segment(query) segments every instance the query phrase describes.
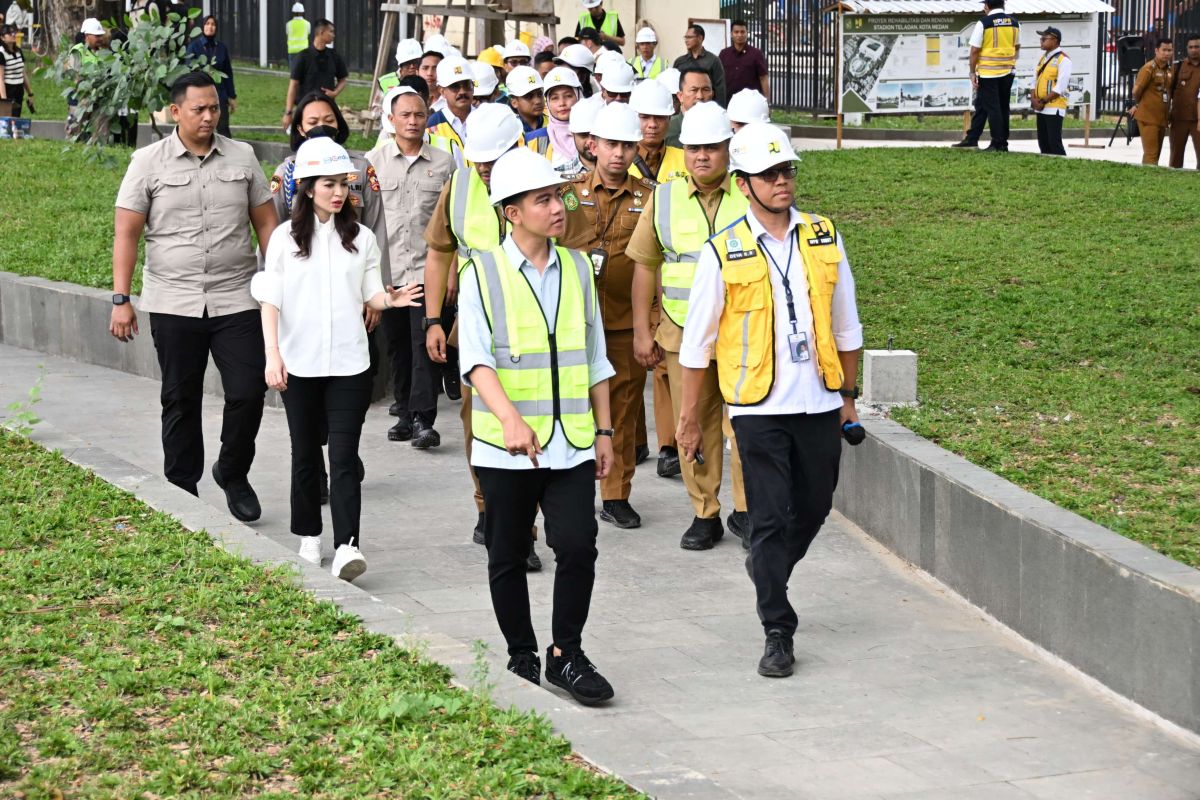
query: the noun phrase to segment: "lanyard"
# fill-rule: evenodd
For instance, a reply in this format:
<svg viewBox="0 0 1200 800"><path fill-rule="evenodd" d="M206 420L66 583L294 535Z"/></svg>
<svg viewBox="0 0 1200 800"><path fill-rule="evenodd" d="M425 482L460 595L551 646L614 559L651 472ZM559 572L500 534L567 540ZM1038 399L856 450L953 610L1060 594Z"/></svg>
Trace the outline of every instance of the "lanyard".
<svg viewBox="0 0 1200 800"><path fill-rule="evenodd" d="M767 255L775 269L780 275L785 294L787 310L793 334L797 333L797 319L794 306L793 294L789 280L790 268L795 247L795 236L789 231L788 240L788 256L785 270L781 270L773 256L763 241L763 236L757 241Z"/></svg>

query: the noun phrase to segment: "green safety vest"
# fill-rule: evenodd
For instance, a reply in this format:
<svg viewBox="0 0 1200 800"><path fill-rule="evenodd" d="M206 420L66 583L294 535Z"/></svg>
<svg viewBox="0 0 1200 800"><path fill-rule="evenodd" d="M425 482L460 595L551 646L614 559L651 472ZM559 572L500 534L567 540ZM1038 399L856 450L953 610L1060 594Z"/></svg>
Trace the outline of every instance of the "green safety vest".
<svg viewBox="0 0 1200 800"><path fill-rule="evenodd" d="M289 55L295 54L304 51L308 46L311 27L309 22L301 17L294 17L285 24L287 47L287 51Z"/></svg>
<svg viewBox="0 0 1200 800"><path fill-rule="evenodd" d="M497 376L508 397L544 447L554 434L555 421L559 422L569 444L578 451L592 447L595 437L595 423L590 402L590 374L586 343L586 328L596 322L597 308L591 263L581 252L555 247L560 274L559 294L554 331L549 330L543 310L528 281L509 260L502 247L475 253L472 263L492 335ZM471 422L473 438L504 450L503 424L488 408L477 391L472 398Z"/></svg>
<svg viewBox="0 0 1200 800"><path fill-rule="evenodd" d="M399 85L400 81L400 78L397 72L392 72L381 76L378 80L378 84L382 92L386 94L387 91Z"/></svg>
<svg viewBox="0 0 1200 800"><path fill-rule="evenodd" d="M725 229L747 213L748 202L745 196L732 187L729 191L722 189L715 220L710 224L698 196L689 196L690 182L684 178L660 184L654 191L654 224L663 250L664 262L661 272L663 290L662 309L681 329L685 325L696 266L704 243L717 232Z"/></svg>
<svg viewBox="0 0 1200 800"><path fill-rule="evenodd" d="M457 168L452 175L450 183L448 216L452 233L457 241L460 260L460 272L466 265L467 261L475 251L492 251L503 242L504 233L489 195L489 190L473 167Z"/></svg>
<svg viewBox="0 0 1200 800"><path fill-rule="evenodd" d="M643 71L640 56L635 55L628 62L633 69L637 77L645 79L652 79L657 77L661 72L667 68L667 64L662 57L655 55L650 65L648 70Z"/></svg>
<svg viewBox="0 0 1200 800"><path fill-rule="evenodd" d="M618 12L606 10L604 19L598 27L589 11L585 10L580 16L578 22L578 27L585 28L591 27L596 28L602 33L614 38L617 34L619 21L618 20Z"/></svg>

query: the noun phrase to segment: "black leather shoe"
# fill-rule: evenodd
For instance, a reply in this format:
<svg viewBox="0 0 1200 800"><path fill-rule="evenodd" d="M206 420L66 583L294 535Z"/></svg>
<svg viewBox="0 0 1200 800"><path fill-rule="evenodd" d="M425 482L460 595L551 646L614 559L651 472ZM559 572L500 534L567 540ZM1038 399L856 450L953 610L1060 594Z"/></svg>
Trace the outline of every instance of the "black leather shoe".
<svg viewBox="0 0 1200 800"><path fill-rule="evenodd" d="M628 529L640 527L642 519L626 500L605 500L602 505L602 509L599 515L601 519L614 525L619 528Z"/></svg>
<svg viewBox="0 0 1200 800"><path fill-rule="evenodd" d="M787 677L793 674L793 666L795 662L792 639L779 630L772 630L767 633L764 652L757 669L758 673L765 677Z"/></svg>
<svg viewBox="0 0 1200 800"><path fill-rule="evenodd" d="M662 447L659 452L657 466L657 476L667 478L681 475L680 461L677 449L672 447Z"/></svg>
<svg viewBox="0 0 1200 800"><path fill-rule="evenodd" d="M532 683L540 686L541 660L535 652L521 652L510 657L507 666L507 670Z"/></svg>
<svg viewBox="0 0 1200 800"><path fill-rule="evenodd" d="M644 445L638 445L635 450L635 465L639 465L648 459L650 453L648 445L642 444Z"/></svg>
<svg viewBox="0 0 1200 800"><path fill-rule="evenodd" d="M258 520L261 516L261 507L256 494L246 478L236 481L225 481L221 474L217 463L213 463L211 473L214 481L225 493L228 507L233 516L242 522L252 522Z"/></svg>
<svg viewBox="0 0 1200 800"><path fill-rule="evenodd" d="M953 148L970 149L977 149L978 145L977 141L972 141L965 138L961 141L950 146Z"/></svg>
<svg viewBox="0 0 1200 800"><path fill-rule="evenodd" d="M393 402L389 407L389 416L399 417L403 419L407 418L410 416L405 406L398 402Z"/></svg>
<svg viewBox="0 0 1200 800"><path fill-rule="evenodd" d="M719 517L705 519L695 517L692 524L682 537L680 547L686 550L705 550L710 549L723 537L724 529Z"/></svg>
<svg viewBox="0 0 1200 800"><path fill-rule="evenodd" d="M993 145L991 145L984 149L985 152L1008 152L1008 146L1002 146L998 147Z"/></svg>
<svg viewBox="0 0 1200 800"><path fill-rule="evenodd" d="M443 376L443 384L445 393L447 398L453 401L458 401L462 399L461 386L460 380L457 375L446 372Z"/></svg>
<svg viewBox="0 0 1200 800"><path fill-rule="evenodd" d="M550 683L565 690L578 702L584 705L596 705L611 699L614 695L614 691L610 683L604 678L581 650L555 657L552 644L547 651L545 675Z"/></svg>
<svg viewBox="0 0 1200 800"><path fill-rule="evenodd" d="M479 512L476 526L475 526L472 537L472 541L476 544L481 545L485 545L484 526L485 517L484 512Z"/></svg>
<svg viewBox="0 0 1200 800"><path fill-rule="evenodd" d="M413 430L411 446L417 449L428 449L440 446L441 442L440 435L432 426L418 415L414 415L413 422Z"/></svg>
<svg viewBox="0 0 1200 800"><path fill-rule="evenodd" d="M534 547L533 543L531 542L529 554L526 560L526 572L540 572L543 568L543 564Z"/></svg>
<svg viewBox="0 0 1200 800"><path fill-rule="evenodd" d="M387 432L387 437L389 441L403 442L412 439L413 433L413 426L411 420L405 417L401 417Z"/></svg>
<svg viewBox="0 0 1200 800"><path fill-rule="evenodd" d="M748 550L750 546L750 523L747 511L734 511L729 516L727 520L727 527L730 533L741 540L743 548Z"/></svg>

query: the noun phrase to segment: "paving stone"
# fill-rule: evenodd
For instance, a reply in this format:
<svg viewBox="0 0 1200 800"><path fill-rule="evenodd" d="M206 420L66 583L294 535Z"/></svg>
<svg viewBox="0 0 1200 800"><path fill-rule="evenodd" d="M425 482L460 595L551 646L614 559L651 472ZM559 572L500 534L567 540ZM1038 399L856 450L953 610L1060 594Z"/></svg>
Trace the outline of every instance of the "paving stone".
<svg viewBox="0 0 1200 800"><path fill-rule="evenodd" d="M1196 794L1171 785L1132 767L1122 767L1046 777L1013 782L1015 786L1038 798L1045 800L1083 800L1102 797L1153 798L1157 800L1195 800Z"/></svg>

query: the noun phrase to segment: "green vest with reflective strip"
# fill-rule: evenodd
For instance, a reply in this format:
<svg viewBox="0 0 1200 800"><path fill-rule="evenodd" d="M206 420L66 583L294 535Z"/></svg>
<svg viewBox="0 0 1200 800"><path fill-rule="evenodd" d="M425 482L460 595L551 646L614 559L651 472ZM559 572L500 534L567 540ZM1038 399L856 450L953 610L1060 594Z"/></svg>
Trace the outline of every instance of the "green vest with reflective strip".
<svg viewBox="0 0 1200 800"><path fill-rule="evenodd" d="M619 23L618 14L615 10L606 10L604 18L601 24L597 26L590 12L586 10L579 16L578 25L581 29L590 27L595 28L602 33L611 37L616 37Z"/></svg>
<svg viewBox="0 0 1200 800"><path fill-rule="evenodd" d="M595 437L595 424L590 401L590 374L586 342L586 326L595 324L597 309L591 264L581 252L555 247L560 274L559 293L554 331L550 331L540 304L529 283L500 246L491 250L476 252L472 260L484 308L492 333L496 373L505 392L543 447L550 441L558 420L569 444L578 451L592 447ZM473 393L471 415L473 438L504 450L503 426L478 392Z"/></svg>
<svg viewBox="0 0 1200 800"><path fill-rule="evenodd" d="M451 230L457 242L460 259L460 272L466 265L468 259L478 251L490 251L500 246L504 237L500 221L490 200L488 188L473 167L463 167L455 170L451 177L448 214Z"/></svg>
<svg viewBox="0 0 1200 800"><path fill-rule="evenodd" d="M394 87L398 86L400 82L400 77L397 72L392 72L381 76L378 80L378 84L381 91L386 94L387 91Z"/></svg>
<svg viewBox="0 0 1200 800"><path fill-rule="evenodd" d="M705 242L718 231L724 230L748 212L748 200L736 189L718 189L721 196L714 221L710 225L698 195L690 194L690 180L678 179L661 184L654 190L654 225L665 256L661 276L663 290L662 309L682 329L686 321L691 288L694 280L696 265Z"/></svg>
<svg viewBox="0 0 1200 800"><path fill-rule="evenodd" d="M652 79L657 77L663 70L667 69L667 65L664 59L657 55L655 55L648 69L643 71L642 63L639 56L635 56L631 59L628 62L634 70L636 76L645 79Z"/></svg>
<svg viewBox="0 0 1200 800"><path fill-rule="evenodd" d="M289 55L301 52L307 49L310 30L310 23L302 17L294 17L285 24L287 51Z"/></svg>

